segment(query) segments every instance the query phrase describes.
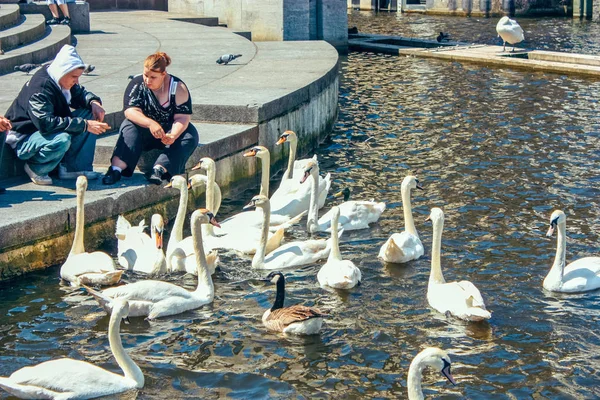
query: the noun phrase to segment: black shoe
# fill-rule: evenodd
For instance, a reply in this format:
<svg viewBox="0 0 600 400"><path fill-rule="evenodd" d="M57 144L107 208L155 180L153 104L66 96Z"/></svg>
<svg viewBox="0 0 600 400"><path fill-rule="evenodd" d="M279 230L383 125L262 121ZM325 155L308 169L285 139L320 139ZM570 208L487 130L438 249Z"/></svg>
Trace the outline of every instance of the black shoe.
<svg viewBox="0 0 600 400"><path fill-rule="evenodd" d="M64 17L60 22L60 24L65 25L66 25L70 26L71 22L71 21L70 17Z"/></svg>
<svg viewBox="0 0 600 400"><path fill-rule="evenodd" d="M102 183L105 185L112 185L118 182L121 178L121 172L109 166L108 170L102 179Z"/></svg>
<svg viewBox="0 0 600 400"><path fill-rule="evenodd" d="M161 167L155 166L153 169L153 173L148 177L148 181L153 184L158 185L162 184L163 178L164 180L164 175L165 171Z"/></svg>
<svg viewBox="0 0 600 400"><path fill-rule="evenodd" d="M61 24L61 19L53 18L51 19L46 21L46 25L56 25Z"/></svg>

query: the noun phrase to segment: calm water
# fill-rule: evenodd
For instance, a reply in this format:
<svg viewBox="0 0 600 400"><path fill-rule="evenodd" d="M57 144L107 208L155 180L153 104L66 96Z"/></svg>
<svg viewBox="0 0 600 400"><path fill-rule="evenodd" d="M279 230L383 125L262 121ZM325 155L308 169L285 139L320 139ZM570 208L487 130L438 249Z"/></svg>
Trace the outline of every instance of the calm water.
<svg viewBox="0 0 600 400"><path fill-rule="evenodd" d="M600 397L600 292L565 296L545 292L540 285L553 260L557 240L544 237L552 209L561 208L568 214L568 260L599 253L600 216L600 103L600 82L582 78L379 55L353 53L344 61L339 120L329 141L318 150L322 169L335 176L334 189L350 186L354 199L376 198L389 204L379 223L367 230L343 234L342 255L355 261L363 271L363 285L345 294L319 289L316 279L317 265L288 272L287 304L317 305L333 314L321 335L307 338L287 337L266 333L259 318L274 298L274 287L257 281L246 260L223 256L224 268L215 275L216 298L212 306L151 323L139 320L122 326L123 342L146 375L146 384L138 399L180 398L406 398L406 371L414 355L425 346L437 346L450 351L457 386L453 387L437 372L424 375L425 396L440 398L499 399L587 399ZM7 375L19 367L62 356L84 359L119 372L107 349L107 318L86 294L58 286L57 267L6 285L0 291L0 375ZM430 259L431 225L424 221L432 206L443 207L446 217L441 260L447 280L469 279L479 287L493 316L489 323L475 324L451 320L430 310L425 299ZM455 39L475 38L482 42L494 42L494 20L353 13L349 22L363 31L433 37L441 30L451 32ZM380 264L375 255L390 233L403 228L399 183L409 173L416 174L426 189L413 195L415 221L427 250L424 258L402 266ZM599 25L551 19L523 21L532 47L596 53L600 46L594 39L600 32ZM228 201L221 219L252 197L250 191L244 198ZM195 280L188 280L186 286L193 289ZM297 229L294 237L306 237Z"/></svg>

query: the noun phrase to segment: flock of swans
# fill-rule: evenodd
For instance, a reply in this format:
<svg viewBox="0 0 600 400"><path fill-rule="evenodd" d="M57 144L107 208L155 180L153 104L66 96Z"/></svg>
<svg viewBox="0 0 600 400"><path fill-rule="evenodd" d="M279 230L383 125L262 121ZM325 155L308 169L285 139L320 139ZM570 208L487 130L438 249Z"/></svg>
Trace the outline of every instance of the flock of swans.
<svg viewBox="0 0 600 400"><path fill-rule="evenodd" d="M144 377L141 370L123 349L119 333L121 318L144 317L151 320L196 309L213 301L215 290L211 276L220 261L216 249L227 249L243 255L252 255L252 269L270 271L265 280L277 285L273 307L263 312L262 321L267 330L305 336L318 333L329 315L316 308L302 305L285 306L285 276L278 270L310 264L325 260L316 277L321 286L344 290L359 286L362 279L361 270L350 260L344 259L339 247L339 239L345 231L368 228L386 210L383 202L346 200L319 217L319 209L324 206L331 184L331 175L320 176L317 158L295 160L297 141L294 131L286 131L276 144L290 143L289 162L279 187L269 199L270 156L268 149L262 146L254 147L243 156L258 158L262 165L260 192L244 208L253 210L237 214L219 223L215 217L221 205L221 191L215 180L215 161L204 157L194 169L203 169L207 175L197 174L188 179L175 175L167 186L180 190L180 200L172 231L165 252L163 248L164 220L159 214L152 215L149 236L144 232L144 221L134 226L121 216L117 220L118 262L123 269L116 268L112 257L102 252L87 253L84 248L84 197L88 181L82 176L76 181L77 203L76 226L71 250L60 271L61 278L74 286L83 286L111 316L108 331L111 351L125 376L118 375L86 362L65 358L19 369L9 377L0 377L0 387L13 395L24 398L79 399L110 395L144 387ZM426 297L431 308L443 314L468 321L480 321L492 318L479 289L471 281L446 282L441 267L441 248L444 214L440 208L432 208L428 218L432 223L431 267ZM544 289L564 293L583 292L600 288L600 257L585 257L566 265L566 215L558 210L551 214L548 237L558 230L557 249L554 262L543 283ZM413 220L410 191L423 188L415 176L405 176L401 188L405 230L391 235L380 248L379 257L383 262L404 263L423 257L424 248ZM437 348L427 348L415 356L409 368L407 380L408 399L424 399L421 385L422 371L428 366L443 374L451 383L456 384L450 372L451 361L447 353ZM197 286L194 292L172 283L151 278L115 287L125 270L136 271L155 278L170 272L187 272L197 276ZM183 227L188 200L188 189L200 185L205 187L206 206L191 213L191 237L183 238ZM296 225L307 214L307 232L330 232L330 238L288 242L283 241L285 231ZM102 290L99 286L111 286Z"/></svg>

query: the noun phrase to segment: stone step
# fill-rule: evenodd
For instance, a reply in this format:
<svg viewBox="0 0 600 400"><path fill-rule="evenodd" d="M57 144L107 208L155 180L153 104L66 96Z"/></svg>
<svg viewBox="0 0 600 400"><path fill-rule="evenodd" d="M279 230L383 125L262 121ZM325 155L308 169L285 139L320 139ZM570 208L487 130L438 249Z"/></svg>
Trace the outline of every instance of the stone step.
<svg viewBox="0 0 600 400"><path fill-rule="evenodd" d="M0 47L4 52L32 42L39 39L45 35L46 29L45 19L43 15L39 14L33 14L25 16L21 16L20 23L4 30L0 31Z"/></svg>
<svg viewBox="0 0 600 400"><path fill-rule="evenodd" d="M2 4L0 7L0 30L6 29L6 28L17 24L20 19L20 7L16 4Z"/></svg>
<svg viewBox="0 0 600 400"><path fill-rule="evenodd" d="M71 23L70 27L72 32L76 34L79 33L90 33L90 14L89 16L90 5L86 1L78 0L67 2L68 9L71 19ZM21 14L43 14L46 20L52 19L52 15L46 1L35 1L30 3L25 3L19 4Z"/></svg>
<svg viewBox="0 0 600 400"><path fill-rule="evenodd" d="M69 26L59 26L45 27L45 34L41 39L5 52L4 56L0 56L0 75L6 74L14 71L14 66L29 63L41 64L54 58L56 54L64 44L71 44L71 31Z"/></svg>

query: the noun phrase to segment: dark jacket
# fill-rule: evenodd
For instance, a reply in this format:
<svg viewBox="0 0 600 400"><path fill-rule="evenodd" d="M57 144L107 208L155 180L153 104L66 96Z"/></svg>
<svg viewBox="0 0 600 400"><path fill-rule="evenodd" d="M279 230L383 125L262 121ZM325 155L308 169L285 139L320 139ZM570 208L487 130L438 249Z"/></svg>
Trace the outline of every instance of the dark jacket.
<svg viewBox="0 0 600 400"><path fill-rule="evenodd" d="M5 115L11 122L13 131L28 135L38 131L43 134L47 134L59 132L65 132L75 135L84 132L86 128L86 124L83 118L72 117L70 108L76 109L83 108L91 108L90 103L94 100L101 102L100 98L91 92L86 91L84 87L77 84L72 87L70 91L72 96L70 107L59 87L49 75L46 66L36 72L31 79L24 85L16 99L12 103Z"/></svg>

